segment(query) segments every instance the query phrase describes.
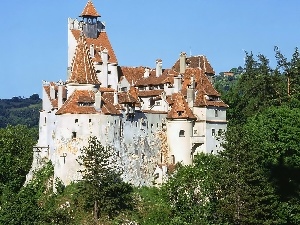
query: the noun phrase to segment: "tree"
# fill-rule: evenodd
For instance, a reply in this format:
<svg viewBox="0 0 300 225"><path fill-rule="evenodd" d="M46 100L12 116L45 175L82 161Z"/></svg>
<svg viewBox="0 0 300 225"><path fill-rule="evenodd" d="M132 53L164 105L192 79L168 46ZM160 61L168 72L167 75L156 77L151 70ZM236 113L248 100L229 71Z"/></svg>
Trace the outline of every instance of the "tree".
<svg viewBox="0 0 300 225"><path fill-rule="evenodd" d="M83 175L82 192L87 196L87 207L89 207L91 202L93 202L93 206L94 220L98 220L100 211L106 213L111 217L113 217L114 213L118 213L120 210L132 207L132 197L131 199L132 186L122 181L120 177L121 173L116 163L114 153L110 147L104 147L96 137L90 137L88 141L88 146L83 147L81 150L81 154L78 158L78 162L83 168Z"/></svg>
<svg viewBox="0 0 300 225"><path fill-rule="evenodd" d="M5 190L3 189L8 189L12 192L18 192L24 183L28 172L30 168L33 158L33 147L36 141L36 135L34 130L26 127L26 126L19 125L17 126L8 126L5 128L0 129L0 172L1 176L0 185L0 195Z"/></svg>
<svg viewBox="0 0 300 225"><path fill-rule="evenodd" d="M222 223L217 211L220 198L220 180L222 160L220 157L215 155L202 153L196 156L193 165L184 166L180 166L175 173L162 188L165 193L165 198L171 207L172 214L170 224L203 224Z"/></svg>
<svg viewBox="0 0 300 225"><path fill-rule="evenodd" d="M237 124L246 122L247 118L252 116L270 106L278 106L282 104L284 94L282 85L284 77L276 70L271 69L269 65L269 60L265 56L261 54L257 56L257 60L252 53L246 53L244 71L238 81L229 91L224 97L224 101L231 107L228 110L228 117L231 121L233 123Z"/></svg>
<svg viewBox="0 0 300 225"><path fill-rule="evenodd" d="M300 109L292 109L284 107L271 107L248 119L244 125L231 126L227 133L226 143L224 145L225 150L221 154L227 166L223 167L223 176L221 188L222 198L220 215L222 214L235 224L299 224L300 220L299 214L300 206L297 200L300 196L300 180L298 175L300 171L300 149L298 146L300 139L299 135L300 129Z"/></svg>

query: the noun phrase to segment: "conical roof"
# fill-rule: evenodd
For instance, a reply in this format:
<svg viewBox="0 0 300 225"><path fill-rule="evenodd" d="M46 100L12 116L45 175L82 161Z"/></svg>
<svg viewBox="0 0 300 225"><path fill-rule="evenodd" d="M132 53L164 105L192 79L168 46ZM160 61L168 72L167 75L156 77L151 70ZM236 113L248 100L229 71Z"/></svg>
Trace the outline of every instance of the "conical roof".
<svg viewBox="0 0 300 225"><path fill-rule="evenodd" d="M91 0L89 0L86 5L83 11L80 16L80 17L89 16L96 17L100 17L100 14L98 13Z"/></svg>
<svg viewBox="0 0 300 225"><path fill-rule="evenodd" d="M192 111L189 107L187 102L186 102L182 93L177 93L173 94L172 98L174 98L174 103L171 110L169 112L167 116L167 119L188 119L195 120L197 119L194 115Z"/></svg>
<svg viewBox="0 0 300 225"><path fill-rule="evenodd" d="M100 82L97 77L96 73L92 60L90 56L89 47L88 49L87 44L84 35L81 35L78 41L78 45L77 45L71 67L71 75L69 79L68 83L91 84L100 84Z"/></svg>

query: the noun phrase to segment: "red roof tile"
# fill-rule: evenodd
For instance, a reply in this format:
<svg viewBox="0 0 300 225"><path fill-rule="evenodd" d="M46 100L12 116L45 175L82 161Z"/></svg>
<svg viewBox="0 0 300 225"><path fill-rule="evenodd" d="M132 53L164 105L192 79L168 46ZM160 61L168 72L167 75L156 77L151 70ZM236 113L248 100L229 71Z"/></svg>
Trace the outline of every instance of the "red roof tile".
<svg viewBox="0 0 300 225"><path fill-rule="evenodd" d="M73 93L56 113L56 115L68 114L94 114L99 113L95 110L94 103L95 99L94 101L95 94L93 91L89 90L75 90Z"/></svg>
<svg viewBox="0 0 300 225"><path fill-rule="evenodd" d="M89 0L86 5L83 11L80 16L80 17L89 16L96 17L100 17L100 14L98 13L91 0Z"/></svg>
<svg viewBox="0 0 300 225"><path fill-rule="evenodd" d="M195 56L187 57L186 60L187 68L200 68L205 72L203 73L211 74L215 74L215 72L206 57L207 56L201 55L197 56ZM180 59L178 59L175 63L172 68L173 69L178 72L180 71Z"/></svg>
<svg viewBox="0 0 300 225"><path fill-rule="evenodd" d="M94 106L95 100L95 94L93 91L89 90L75 90L73 93L63 105L56 113L56 115L68 114L92 114L101 113L96 110ZM107 92L102 95L101 102L102 100L101 108L101 112L104 114L118 115L121 114L119 110L118 111L117 106L114 106L112 100L105 94L112 94L108 92Z"/></svg>
<svg viewBox="0 0 300 225"><path fill-rule="evenodd" d="M158 96L162 94L163 91L164 93L164 90L138 90L138 96L141 97L145 97Z"/></svg>
<svg viewBox="0 0 300 225"><path fill-rule="evenodd" d="M186 91L187 86L190 85L190 80L192 76L194 77L195 85L195 90L203 90L206 95L216 96L220 96L220 95L215 89L212 84L204 73L204 71L200 68L187 68L184 74L184 78L183 85L182 89Z"/></svg>
<svg viewBox="0 0 300 225"><path fill-rule="evenodd" d="M145 69L144 67L129 67L121 66L123 67L119 67L119 75L121 78L123 77L127 78L126 79L130 84L131 85L136 83L136 82L144 77L144 73Z"/></svg>
<svg viewBox="0 0 300 225"><path fill-rule="evenodd" d="M105 31L101 31L96 39L92 38L86 38L87 46L94 45L95 53L93 58L91 59L95 62L102 62L101 55L100 57L100 52L105 49L107 49L108 53L108 62L111 63L118 63L117 60L116 56L113 49L111 45L107 34ZM72 29L71 31L73 35L77 41L79 40L81 31L79 30Z"/></svg>
<svg viewBox="0 0 300 225"><path fill-rule="evenodd" d="M217 100L213 98L212 99L212 100L207 99L204 92L202 91L198 91L197 94L194 104L194 106L203 107L203 106L208 107L208 106L223 107L228 108L228 105L224 103L221 99Z"/></svg>
<svg viewBox="0 0 300 225"><path fill-rule="evenodd" d="M149 77L144 78L144 77L139 80L135 83L135 86L145 86L156 85L160 85L168 83L173 84L174 82L174 73L168 73L173 71L171 70L164 70L162 75L161 75L158 77L156 77L156 75L155 70L152 70L149 76Z"/></svg>
<svg viewBox="0 0 300 225"><path fill-rule="evenodd" d="M181 93L174 93L172 96L173 102L174 102L172 107L167 116L167 119L190 119L195 120L197 119L194 115L192 111L189 107L187 103L184 98L183 94Z"/></svg>
<svg viewBox="0 0 300 225"><path fill-rule="evenodd" d="M90 84L100 84L100 82L97 77L95 69L89 53L89 48L88 50L87 44L83 35L81 35L78 41L71 67L71 75L68 82L69 83Z"/></svg>

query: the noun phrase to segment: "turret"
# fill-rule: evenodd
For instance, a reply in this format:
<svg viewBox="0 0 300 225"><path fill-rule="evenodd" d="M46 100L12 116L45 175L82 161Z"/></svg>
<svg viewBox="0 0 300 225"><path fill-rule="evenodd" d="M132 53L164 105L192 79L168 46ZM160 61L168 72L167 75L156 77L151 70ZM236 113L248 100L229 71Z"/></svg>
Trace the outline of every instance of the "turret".
<svg viewBox="0 0 300 225"><path fill-rule="evenodd" d="M97 38L98 36L98 27L99 23L101 25L98 20L98 17L100 17L100 15L95 8L91 0L89 0L87 3L87 4L80 16L81 18L82 16L82 21L83 27L82 27L85 37L90 38Z"/></svg>
<svg viewBox="0 0 300 225"><path fill-rule="evenodd" d="M172 96L174 104L173 105L167 116L167 136L168 144L170 151L169 159L170 158L169 163L174 164L181 162L185 165L188 165L192 163L192 147L190 143L190 140L193 135L193 124L196 119L192 111L188 106L187 102L186 102L182 93L177 93Z"/></svg>

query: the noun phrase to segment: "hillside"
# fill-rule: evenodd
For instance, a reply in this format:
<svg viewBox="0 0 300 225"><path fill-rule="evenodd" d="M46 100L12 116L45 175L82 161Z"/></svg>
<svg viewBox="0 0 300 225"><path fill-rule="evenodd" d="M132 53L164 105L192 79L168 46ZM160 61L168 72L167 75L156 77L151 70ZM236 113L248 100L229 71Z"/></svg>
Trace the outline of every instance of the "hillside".
<svg viewBox="0 0 300 225"><path fill-rule="evenodd" d="M36 127L38 126L39 116L39 110L41 109L42 105L42 100L40 99L38 94L34 94L27 98L18 97L14 97L11 99L0 99L0 128L4 128L9 124L14 126L19 124L28 126L29 127Z"/></svg>

